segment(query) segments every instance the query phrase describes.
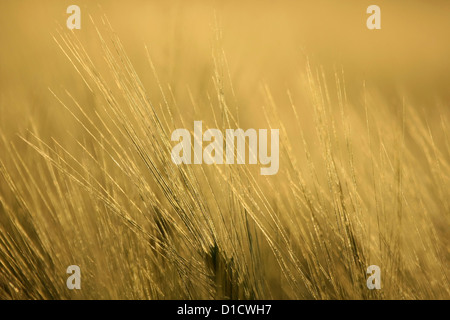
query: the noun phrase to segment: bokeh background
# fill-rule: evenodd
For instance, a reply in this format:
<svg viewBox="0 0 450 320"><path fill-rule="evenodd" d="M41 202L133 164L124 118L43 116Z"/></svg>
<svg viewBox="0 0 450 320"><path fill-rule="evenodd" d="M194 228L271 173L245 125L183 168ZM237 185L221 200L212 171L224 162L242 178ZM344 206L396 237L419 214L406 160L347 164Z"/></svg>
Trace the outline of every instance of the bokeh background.
<svg viewBox="0 0 450 320"><path fill-rule="evenodd" d="M250 110L261 105L260 95L250 93L259 91L262 84L267 84L280 99L286 99L285 89L299 86L304 75L306 58L321 66L330 74L341 68L345 70L347 90L360 93L364 80L368 88L375 88L390 101L397 102L406 95L429 112L433 112L431 103L448 101L450 78L450 46L448 39L450 24L448 17L450 3L444 0L418 1L413 0L377 1L382 11L382 29L373 31L366 28L366 9L373 1L237 1L170 1L76 1L82 11L82 29L76 31L85 44L95 49L98 42L88 15L98 19L101 14L106 14L123 43L142 79L150 85L152 77L148 67L144 46L148 47L162 83L171 83L181 101L187 101L187 85L195 96L202 95L211 85L210 76L213 65L211 54L215 36L215 24L219 25L222 37L220 44L227 57L232 80L241 105ZM62 87L79 90L78 98L83 92L81 80L67 71L67 60L53 40L58 24L64 27L67 18L66 9L72 1L5 1L0 4L1 49L0 54L1 126L12 132L26 128L30 117L49 128L59 130L55 120L61 116L59 109L54 110L51 96L47 89Z"/></svg>

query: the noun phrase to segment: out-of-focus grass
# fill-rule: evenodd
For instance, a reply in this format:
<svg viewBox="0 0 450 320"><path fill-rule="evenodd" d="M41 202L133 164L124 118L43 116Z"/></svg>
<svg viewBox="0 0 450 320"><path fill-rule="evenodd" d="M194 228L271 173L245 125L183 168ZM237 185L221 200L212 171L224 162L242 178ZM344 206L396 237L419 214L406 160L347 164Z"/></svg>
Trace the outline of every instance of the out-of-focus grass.
<svg viewBox="0 0 450 320"><path fill-rule="evenodd" d="M101 2L101 9L81 0L82 29L72 33L64 28L68 2L45 1L40 3L4 1L0 6L1 51L0 88L0 161L0 297L5 298L110 298L180 299L185 298L301 298L334 299L449 298L448 250L450 153L448 135L449 46L445 38L450 26L441 1L378 2L382 10L382 31L370 31L365 28L365 1L344 1L337 4L330 1L238 2L137 1L125 4ZM181 126L192 130L193 120L202 120L208 128L280 128L280 171L276 176L262 177L253 166L175 166L170 159L170 133ZM66 268L75 263L82 269L82 290L72 292L65 287ZM373 263L382 269L382 291L367 290L365 269ZM106 13L115 31L104 25L101 13Z"/></svg>

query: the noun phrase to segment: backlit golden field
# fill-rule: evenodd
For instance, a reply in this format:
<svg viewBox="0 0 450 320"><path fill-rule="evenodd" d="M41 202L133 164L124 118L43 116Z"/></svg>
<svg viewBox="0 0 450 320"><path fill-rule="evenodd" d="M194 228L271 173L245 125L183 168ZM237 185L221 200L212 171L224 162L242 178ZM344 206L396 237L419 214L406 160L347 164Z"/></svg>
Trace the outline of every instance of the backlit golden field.
<svg viewBox="0 0 450 320"><path fill-rule="evenodd" d="M0 299L449 299L450 153L449 129L450 105L450 25L448 1L327 0L305 1L172 1L4 1L0 5ZM192 129L194 120L201 120L205 128L280 129L280 165L277 175L261 176L257 165L174 165L170 156L174 142L169 139L176 128ZM381 7L382 30L366 29L366 8L373 3ZM81 6L81 30L66 29L67 7L73 3ZM68 290L66 268L73 264L81 267L81 290ZM381 270L381 290L368 290L366 268L377 264Z"/></svg>

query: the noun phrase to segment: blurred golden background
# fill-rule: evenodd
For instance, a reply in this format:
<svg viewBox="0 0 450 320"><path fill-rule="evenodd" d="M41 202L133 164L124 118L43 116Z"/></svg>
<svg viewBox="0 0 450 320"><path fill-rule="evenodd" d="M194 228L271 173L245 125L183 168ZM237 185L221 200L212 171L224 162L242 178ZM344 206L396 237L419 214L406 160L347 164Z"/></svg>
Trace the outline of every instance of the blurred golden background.
<svg viewBox="0 0 450 320"><path fill-rule="evenodd" d="M148 46L162 82L171 83L182 100L186 100L185 86L189 85L195 94L202 94L211 82L209 76L213 67L211 49L214 36L215 14L222 30L221 46L227 57L232 78L240 103L251 109L262 105L258 95L247 94L259 91L261 83L267 83L276 94L299 85L307 58L323 66L328 73L334 73L333 68L344 68L348 90L361 91L363 79L368 87L377 88L381 94L395 102L405 94L432 113L434 108L428 104L448 100L450 79L450 45L448 41L450 3L443 1L377 1L382 13L382 30L366 29L366 9L373 1L263 1L170 1L130 1L126 3L115 1L78 1L82 14L82 29L76 31L86 45L96 48L96 35L88 16L97 17L105 12L122 41L137 70L146 70L148 66L143 45ZM80 86L80 80L67 71L67 61L53 40L58 25L65 27L67 16L66 9L72 1L6 1L1 2L0 20L2 49L0 53L1 125L14 131L21 129L30 115L35 119L43 118L47 127L53 127L60 111L51 109L52 99L46 88L65 87L75 89ZM147 82L150 77L149 72L141 72L140 76ZM21 118L21 122L9 120Z"/></svg>

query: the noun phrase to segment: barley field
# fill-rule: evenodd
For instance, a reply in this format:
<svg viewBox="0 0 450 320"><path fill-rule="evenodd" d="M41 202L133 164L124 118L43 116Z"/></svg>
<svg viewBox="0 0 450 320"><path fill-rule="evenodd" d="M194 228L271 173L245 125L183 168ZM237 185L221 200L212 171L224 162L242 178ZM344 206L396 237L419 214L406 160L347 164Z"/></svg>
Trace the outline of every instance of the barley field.
<svg viewBox="0 0 450 320"><path fill-rule="evenodd" d="M449 299L450 221L450 52L449 1L375 1L381 8L382 30L368 30L366 9L373 1L267 1L173 1L16 1L4 0L0 4L0 299ZM203 121L203 128L279 129L279 171L273 175L261 176L259 164L173 164L171 132L180 127L193 131L194 121ZM81 7L81 29L68 30L66 8L73 3ZM68 290L66 269L73 264L81 268L81 290ZM368 290L366 269L373 264L381 269L381 290Z"/></svg>

